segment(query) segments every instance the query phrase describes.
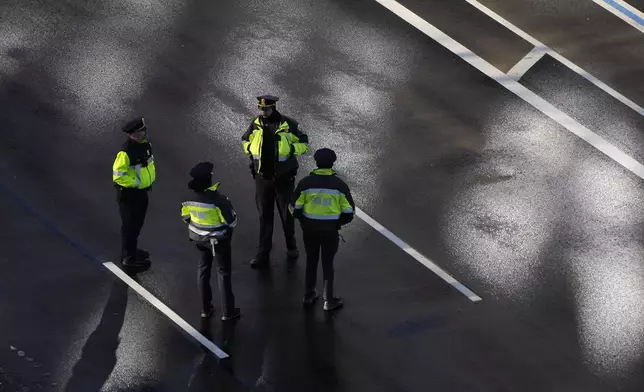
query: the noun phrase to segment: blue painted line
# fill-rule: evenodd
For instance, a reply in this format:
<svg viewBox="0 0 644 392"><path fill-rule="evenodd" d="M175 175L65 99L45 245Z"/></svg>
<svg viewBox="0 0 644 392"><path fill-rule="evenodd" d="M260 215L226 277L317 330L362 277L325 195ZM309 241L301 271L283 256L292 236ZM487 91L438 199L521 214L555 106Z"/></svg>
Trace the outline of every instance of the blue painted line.
<svg viewBox="0 0 644 392"><path fill-rule="evenodd" d="M619 11L635 21L636 22L641 25L644 26L644 18L643 18L636 14L631 11L620 4L615 2L614 0L603 0L603 1Z"/></svg>
<svg viewBox="0 0 644 392"><path fill-rule="evenodd" d="M425 316L414 319L407 320L395 325L395 326L388 331L387 336L395 338L403 338L422 333L432 329L440 328L446 325L447 321L444 317L438 316Z"/></svg>

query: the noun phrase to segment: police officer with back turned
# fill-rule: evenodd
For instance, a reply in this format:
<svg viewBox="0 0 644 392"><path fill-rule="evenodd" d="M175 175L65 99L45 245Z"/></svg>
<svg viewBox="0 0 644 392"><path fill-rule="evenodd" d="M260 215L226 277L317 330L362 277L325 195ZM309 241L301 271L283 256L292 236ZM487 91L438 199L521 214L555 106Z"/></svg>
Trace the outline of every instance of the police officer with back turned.
<svg viewBox="0 0 644 392"><path fill-rule="evenodd" d="M259 244L256 257L251 261L251 266L255 268L267 265L272 247L274 209L275 203L281 220L285 236L289 259L294 260L299 256L294 233L294 219L288 211L288 204L295 185L295 179L299 165L296 157L308 152L308 136L300 131L298 122L293 119L283 115L275 108L279 97L268 95L257 97L260 114L252 122L242 137L244 151L251 159L251 172L255 180L256 190L256 203L260 219Z"/></svg>
<svg viewBox="0 0 644 392"><path fill-rule="evenodd" d="M143 118L139 117L127 123L122 130L127 134L128 138L117 155L113 164L113 183L117 190L117 196L122 224L121 228L122 246L121 260L123 267L150 267L149 252L137 247L138 237L145 220L148 204L148 193L156 179L156 170L151 145L147 138L147 127Z"/></svg>
<svg viewBox="0 0 644 392"><path fill-rule="evenodd" d="M315 152L314 157L318 168L299 182L293 194L289 208L294 217L299 220L303 231L303 238L307 257L306 268L304 306L311 305L319 298L315 289L318 263L321 254L324 288L324 310L329 311L340 307L344 304L342 298L334 296L334 271L333 262L338 249L339 241L339 228L353 220L355 207L350 190L346 183L338 177L332 167L337 158L334 150L323 148Z"/></svg>
<svg viewBox="0 0 644 392"><path fill-rule="evenodd" d="M222 311L222 320L224 321L240 317L240 310L235 307L235 300L232 289L231 272L232 256L231 242L234 228L237 222L237 216L229 199L219 191L219 183L212 183L212 174L213 164L209 162L201 162L191 169L190 174L192 178L187 187L193 191L186 197L181 210L182 219L188 224L189 239L194 242L201 255L198 272L198 283L202 306L201 318L209 318L213 312L211 287L210 282L213 258L217 261L218 284L221 295Z"/></svg>

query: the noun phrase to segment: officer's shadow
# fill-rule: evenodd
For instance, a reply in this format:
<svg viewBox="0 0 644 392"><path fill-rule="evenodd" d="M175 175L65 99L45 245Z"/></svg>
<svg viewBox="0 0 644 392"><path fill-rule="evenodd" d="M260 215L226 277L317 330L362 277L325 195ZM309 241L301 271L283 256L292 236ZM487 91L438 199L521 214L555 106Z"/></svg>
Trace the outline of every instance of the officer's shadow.
<svg viewBox="0 0 644 392"><path fill-rule="evenodd" d="M120 281L116 280L113 285L99 324L89 337L82 351L81 357L74 367L72 375L65 388L66 392L100 391L115 367L117 359L116 354L120 341L119 335L123 325L128 299L128 286Z"/></svg>
<svg viewBox="0 0 644 392"><path fill-rule="evenodd" d="M312 378L316 380L316 384L322 389L319 390L329 391L342 390L338 376L336 360L336 333L334 323L334 313L324 312L322 320L316 320L313 312L307 311L304 316L304 335L306 344L308 351L309 368Z"/></svg>
<svg viewBox="0 0 644 392"><path fill-rule="evenodd" d="M263 392L289 392L293 391L322 392L330 392L340 390L340 384L336 368L336 334L333 314L328 312L320 314L321 300L314 307L302 307L303 275L298 268L291 269L287 264L279 280L280 284L276 288L270 271L265 271L265 275L257 278L263 285L259 298L263 301L262 307L264 314L261 333L264 337L262 344L264 348L261 369L252 391Z"/></svg>
<svg viewBox="0 0 644 392"><path fill-rule="evenodd" d="M232 364L234 342L235 340L235 332L239 319L229 320L221 323L220 328L215 328L213 324L215 324L214 320L201 318L200 323L199 332L207 339L215 344L230 357L222 360L216 357L208 348L201 346L202 350L206 356L203 365L217 365L234 375L234 370Z"/></svg>

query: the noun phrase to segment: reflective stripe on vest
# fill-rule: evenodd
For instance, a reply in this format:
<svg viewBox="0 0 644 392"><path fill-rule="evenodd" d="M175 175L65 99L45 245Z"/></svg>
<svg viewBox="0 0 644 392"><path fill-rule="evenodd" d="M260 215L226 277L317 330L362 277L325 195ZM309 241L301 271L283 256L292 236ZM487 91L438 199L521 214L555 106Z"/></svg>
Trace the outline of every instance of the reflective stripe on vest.
<svg viewBox="0 0 644 392"><path fill-rule="evenodd" d="M349 207L343 209L342 206L346 200L345 195L337 189L315 188L311 188L302 191L298 199L295 204L294 209L301 209L304 216L310 219L321 220L332 220L339 219L341 213L352 213L353 209Z"/></svg>
<svg viewBox="0 0 644 392"><path fill-rule="evenodd" d="M229 226L225 221L220 209L214 204L195 202L190 201L182 203L183 207L182 215L185 215L189 214L190 218L190 225L197 229L208 230L212 231L213 230L222 228Z"/></svg>
<svg viewBox="0 0 644 392"><path fill-rule="evenodd" d="M183 219L187 221L189 217L189 230L199 235L205 236L221 232L224 228L229 227L234 228L237 223L236 215L233 210L233 222L226 222L220 208L213 204L193 201L182 202L182 207L181 214ZM212 191L216 191L220 183L216 183L206 189Z"/></svg>
<svg viewBox="0 0 644 392"><path fill-rule="evenodd" d="M285 121L283 121L275 132L276 135L279 135L279 140L277 144L277 158L278 162L284 162L288 160L291 152L291 144L299 142L299 139L294 135L290 133L289 124ZM258 117L254 121L255 128L249 138L250 142L248 152L252 155L254 159L260 161L257 171L261 171L261 154L264 130Z"/></svg>
<svg viewBox="0 0 644 392"><path fill-rule="evenodd" d="M148 158L146 168L150 168L148 170L149 179L149 184L146 183L147 186L150 186L154 181L155 173L155 169L153 165L154 161L153 155ZM130 166L130 168L135 170L136 176L136 188L139 188L142 182L141 175L141 171L144 165L140 164ZM150 172L150 170L154 170L154 172Z"/></svg>

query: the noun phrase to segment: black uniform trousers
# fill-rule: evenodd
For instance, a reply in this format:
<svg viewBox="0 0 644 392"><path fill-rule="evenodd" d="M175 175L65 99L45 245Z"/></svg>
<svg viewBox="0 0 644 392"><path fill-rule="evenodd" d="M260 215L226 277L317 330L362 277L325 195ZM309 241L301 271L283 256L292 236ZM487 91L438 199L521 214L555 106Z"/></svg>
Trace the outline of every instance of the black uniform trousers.
<svg viewBox="0 0 644 392"><path fill-rule="evenodd" d="M256 187L256 203L259 215L260 224L258 254L257 252L258 257L267 259L272 248L272 241L274 221L274 215L275 203L279 213L286 241L287 249L292 250L296 249L296 245L294 224L294 220L288 209L288 205L294 190L295 182L295 178L290 176L276 179L265 179L258 175L255 179Z"/></svg>
<svg viewBox="0 0 644 392"><path fill-rule="evenodd" d="M311 294L314 290L316 285L318 264L321 255L324 289L323 296L324 300L329 300L333 299L334 293L334 257L338 250L339 242L339 234L337 230L321 230L303 229L303 239L307 257L306 262L305 289L306 295Z"/></svg>
<svg viewBox="0 0 644 392"><path fill-rule="evenodd" d="M215 246L215 255L213 256L211 244L208 242L196 242L197 249L200 251L201 255L198 268L198 283L203 311L208 311L212 303L212 292L210 283L213 261L215 259L217 263L218 283L221 299L223 314L227 315L234 310L235 300L232 289L231 271L232 257L231 240L220 240Z"/></svg>
<svg viewBox="0 0 644 392"><path fill-rule="evenodd" d="M148 204L148 190L129 188L117 188L117 199L119 207L122 225L121 226L122 250L121 260L126 259L132 261L137 260L138 238L145 220Z"/></svg>

